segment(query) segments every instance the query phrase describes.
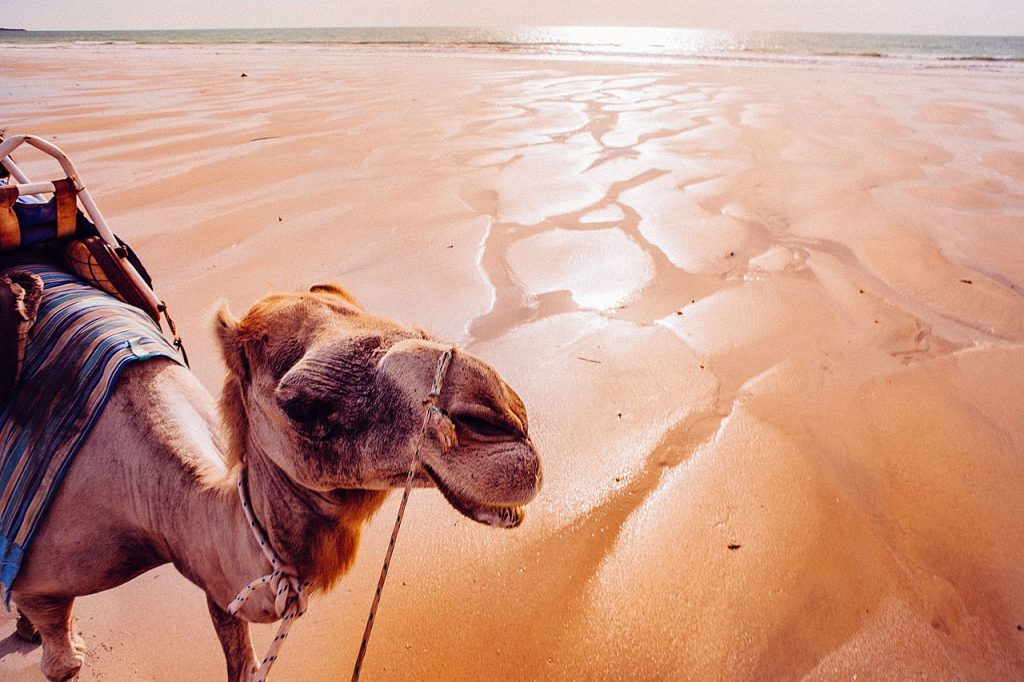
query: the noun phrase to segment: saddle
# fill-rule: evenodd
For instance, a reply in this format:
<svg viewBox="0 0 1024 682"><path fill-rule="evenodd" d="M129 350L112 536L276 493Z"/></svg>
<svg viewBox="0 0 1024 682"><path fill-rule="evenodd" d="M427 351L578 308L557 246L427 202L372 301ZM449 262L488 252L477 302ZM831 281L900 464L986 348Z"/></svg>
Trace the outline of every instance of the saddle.
<svg viewBox="0 0 1024 682"><path fill-rule="evenodd" d="M153 292L152 279L132 249L111 231L79 178L77 171L64 152L51 143L34 136L22 135L0 140L0 275L0 355L0 403L5 401L19 377L26 344L42 292L42 281L30 272L17 269L17 264L42 259L56 261L89 284L142 310L159 325L162 319L166 321L176 349L185 357L183 345L165 305ZM49 182L33 183L21 171L9 155L24 142L59 161L67 177ZM80 201L88 215L79 208Z"/></svg>

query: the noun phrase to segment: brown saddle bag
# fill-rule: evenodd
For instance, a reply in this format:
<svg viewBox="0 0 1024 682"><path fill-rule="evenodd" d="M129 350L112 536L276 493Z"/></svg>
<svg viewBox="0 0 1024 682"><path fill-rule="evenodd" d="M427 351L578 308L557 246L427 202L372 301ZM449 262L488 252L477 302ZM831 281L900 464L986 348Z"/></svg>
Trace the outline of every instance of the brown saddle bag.
<svg viewBox="0 0 1024 682"><path fill-rule="evenodd" d="M106 242L98 236L88 236L83 238L70 240L63 247L63 261L71 271L92 285L144 311L159 325L161 310L155 306L125 269L125 261L131 261L134 255L124 243L119 248L124 249L124 255L119 254ZM139 273L146 273L140 262L135 268Z"/></svg>

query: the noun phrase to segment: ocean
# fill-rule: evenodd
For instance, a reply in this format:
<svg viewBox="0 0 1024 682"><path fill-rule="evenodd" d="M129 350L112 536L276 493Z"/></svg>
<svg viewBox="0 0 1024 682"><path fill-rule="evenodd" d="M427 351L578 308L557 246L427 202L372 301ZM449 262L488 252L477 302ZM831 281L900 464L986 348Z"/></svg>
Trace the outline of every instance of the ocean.
<svg viewBox="0 0 1024 682"><path fill-rule="evenodd" d="M779 60L789 58L853 58L887 60L913 60L919 63L966 62L977 64L1024 62L1024 36L948 36L773 32L738 32L715 30L614 27L537 27L513 28L438 27L353 27L345 28L211 29L197 30L65 31L0 30L0 44L241 44L387 45L392 47L444 49L478 49L554 55L598 55L679 58Z"/></svg>

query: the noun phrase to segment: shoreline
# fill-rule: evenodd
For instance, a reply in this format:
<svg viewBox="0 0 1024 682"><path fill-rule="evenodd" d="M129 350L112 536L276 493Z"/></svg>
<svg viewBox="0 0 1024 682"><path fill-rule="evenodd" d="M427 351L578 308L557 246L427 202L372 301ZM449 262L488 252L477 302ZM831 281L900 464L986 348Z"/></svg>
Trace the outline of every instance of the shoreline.
<svg viewBox="0 0 1024 682"><path fill-rule="evenodd" d="M892 64L901 63L921 68L950 63L964 68L1001 67L1011 68L1024 63L1024 36L961 36L759 31L738 32L708 29L572 26L500 28L439 27L343 27L264 29L20 31L0 46L18 47L35 45L60 48L92 46L255 48L283 46L314 48L319 50L368 48L372 50L426 53L511 55L533 59L624 60L633 63L676 63L680 62L798 64L816 67L854 62Z"/></svg>
<svg viewBox="0 0 1024 682"><path fill-rule="evenodd" d="M964 57L926 57L879 55L799 55L764 53L704 55L654 55L642 53L608 53L553 51L541 47L521 46L505 48L493 45L430 45L382 43L350 44L328 43L137 43L124 41L104 42L87 41L44 44L0 44L0 51L64 50L84 53L109 54L111 50L168 51L191 50L216 53L261 53L345 55L414 56L432 59L476 58L511 61L569 63L588 63L643 67L679 67L694 66L812 70L833 73L852 72L949 74L1005 76L1014 80L1024 74L1024 58Z"/></svg>

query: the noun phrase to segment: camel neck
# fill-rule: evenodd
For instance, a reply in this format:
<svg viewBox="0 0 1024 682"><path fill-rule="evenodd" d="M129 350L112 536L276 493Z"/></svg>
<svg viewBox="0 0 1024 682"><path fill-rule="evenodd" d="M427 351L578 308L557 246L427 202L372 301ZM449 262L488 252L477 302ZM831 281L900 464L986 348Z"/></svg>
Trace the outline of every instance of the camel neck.
<svg viewBox="0 0 1024 682"><path fill-rule="evenodd" d="M301 571L309 565L304 559L302 546L303 539L309 536L310 531L329 520L328 510L321 508L312 492L302 488L263 454L251 452L247 462L248 491L254 514L273 550L282 561Z"/></svg>
<svg viewBox="0 0 1024 682"><path fill-rule="evenodd" d="M250 450L248 461L248 486L253 511L274 551L282 561L294 567L302 578L311 582L314 589L327 588L349 567L357 549L362 525L382 504L387 494L383 491L345 490L323 494L299 485L264 454Z"/></svg>
<svg viewBox="0 0 1024 682"><path fill-rule="evenodd" d="M182 507L179 513L158 515L166 522L152 525L160 527L160 545L181 573L205 590L221 608L226 608L243 587L254 578L267 574L271 571L270 563L262 552L250 529L232 479L231 484L226 480L216 487L196 485L186 500L165 500L159 506L163 509ZM260 595L244 608L243 618L255 622L271 622L276 619L271 595Z"/></svg>

